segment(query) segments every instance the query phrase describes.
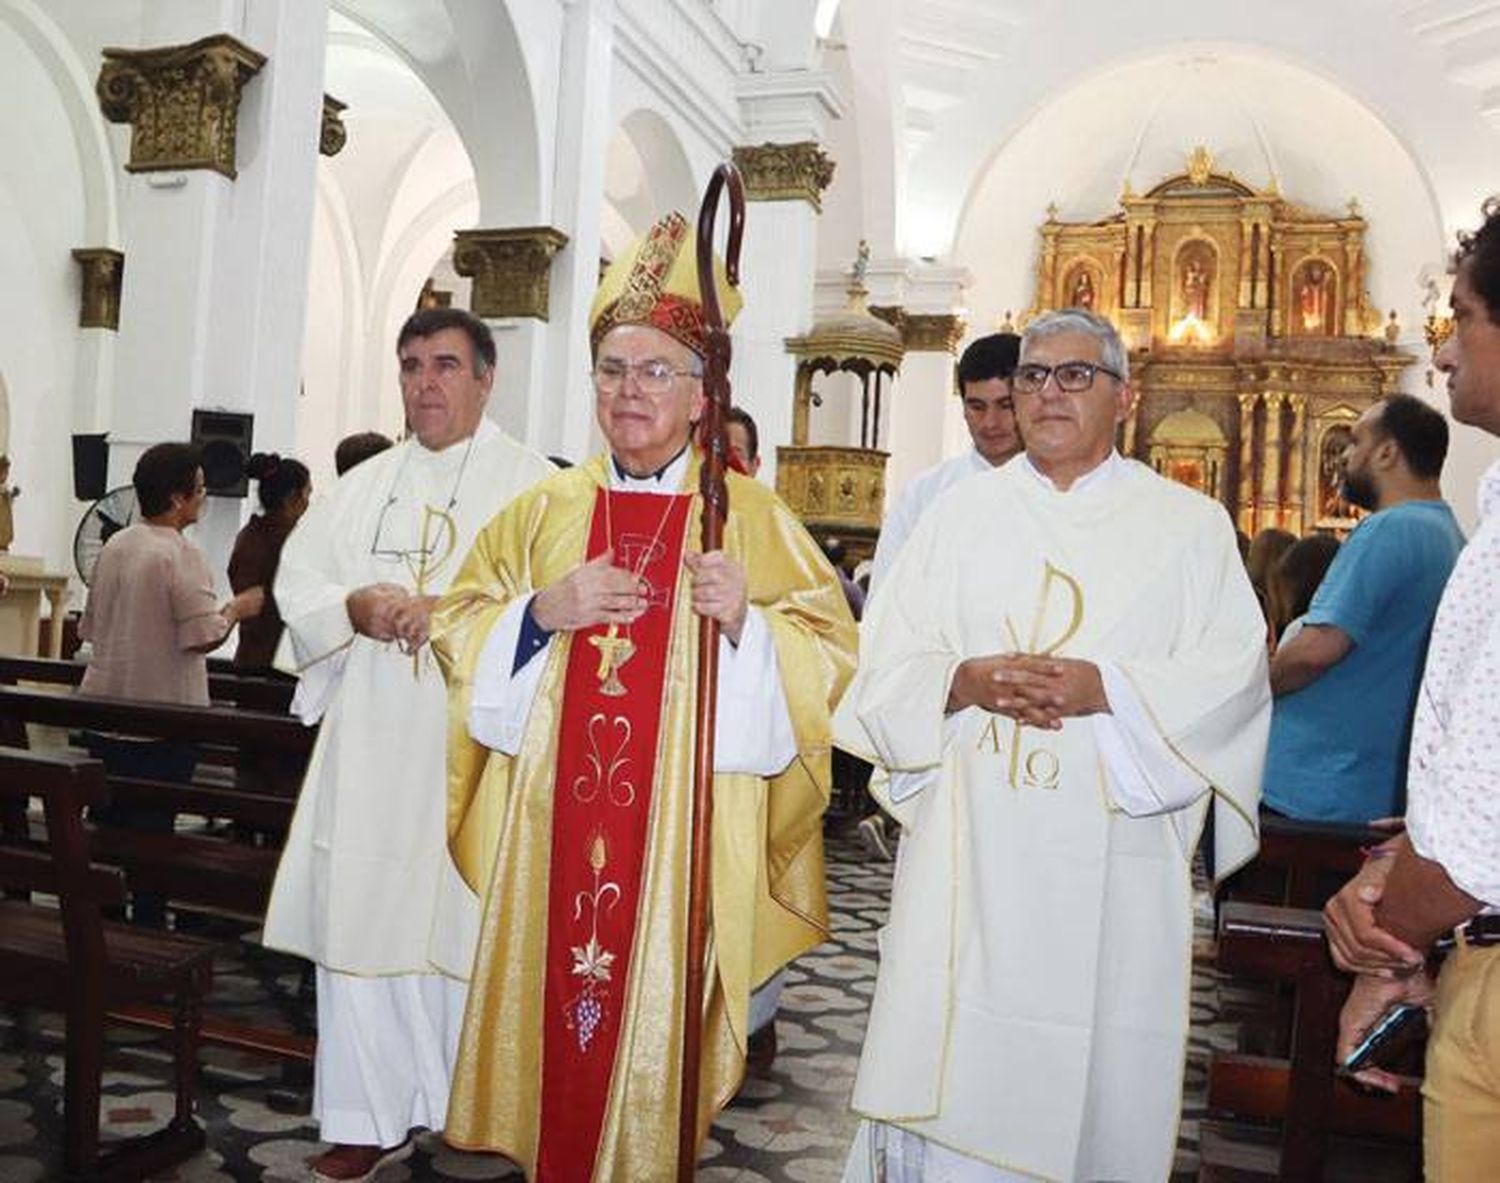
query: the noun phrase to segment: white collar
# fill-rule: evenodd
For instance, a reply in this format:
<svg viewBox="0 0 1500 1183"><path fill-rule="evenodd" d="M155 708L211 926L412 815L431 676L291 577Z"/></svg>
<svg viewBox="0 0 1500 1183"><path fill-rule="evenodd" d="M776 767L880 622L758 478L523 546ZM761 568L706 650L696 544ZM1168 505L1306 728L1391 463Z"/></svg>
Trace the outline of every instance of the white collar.
<svg viewBox="0 0 1500 1183"><path fill-rule="evenodd" d="M662 494L676 494L681 490L692 447L688 445L670 462L658 472L642 477L636 477L624 472L611 453L607 463L611 489L617 491L646 492Z"/></svg>
<svg viewBox="0 0 1500 1183"><path fill-rule="evenodd" d="M1080 492L1091 487L1105 485L1119 478L1125 472L1125 462L1117 450L1112 449L1107 457L1093 469L1074 480L1066 493ZM1038 469L1028 454L1023 452L1026 471L1043 486L1053 491L1057 491L1056 486L1052 480Z"/></svg>

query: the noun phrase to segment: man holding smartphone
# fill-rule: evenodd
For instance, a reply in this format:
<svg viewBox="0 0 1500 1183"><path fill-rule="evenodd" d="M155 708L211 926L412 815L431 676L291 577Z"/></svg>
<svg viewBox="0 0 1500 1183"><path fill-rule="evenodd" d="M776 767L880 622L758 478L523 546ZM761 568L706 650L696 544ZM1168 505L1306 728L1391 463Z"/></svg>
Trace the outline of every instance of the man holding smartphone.
<svg viewBox="0 0 1500 1183"><path fill-rule="evenodd" d="M1500 793L1495 792L1500 773L1500 469L1498 462L1480 480L1481 525L1456 564L1438 610L1413 724L1408 775L1407 832L1375 851L1365 867L1326 908L1330 946L1337 965L1358 975L1341 1017L1338 1057L1344 1059L1394 1004L1432 1004L1433 1020L1423 1091L1425 1178L1441 1183L1487 1176L1500 1152ZM1485 222L1477 233L1460 237L1451 302L1456 330L1437 355L1437 367L1447 374L1453 418L1500 437L1500 199L1484 205ZM1434 989L1424 970L1425 953L1433 947L1452 946ZM1394 1091L1396 1078L1378 1068L1358 1073L1366 1084Z"/></svg>

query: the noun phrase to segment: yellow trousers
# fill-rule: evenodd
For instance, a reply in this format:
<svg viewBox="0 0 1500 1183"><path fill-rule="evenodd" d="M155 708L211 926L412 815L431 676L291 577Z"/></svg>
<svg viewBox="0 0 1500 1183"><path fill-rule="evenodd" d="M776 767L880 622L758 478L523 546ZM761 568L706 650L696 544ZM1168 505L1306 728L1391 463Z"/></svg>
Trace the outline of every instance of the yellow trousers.
<svg viewBox="0 0 1500 1183"><path fill-rule="evenodd" d="M1448 958L1440 974L1434 1006L1435 1020L1428 1047L1423 1089L1424 1105L1424 1170L1427 1183L1463 1183L1500 1178L1500 945L1479 948L1466 945L1460 936L1458 946Z"/></svg>

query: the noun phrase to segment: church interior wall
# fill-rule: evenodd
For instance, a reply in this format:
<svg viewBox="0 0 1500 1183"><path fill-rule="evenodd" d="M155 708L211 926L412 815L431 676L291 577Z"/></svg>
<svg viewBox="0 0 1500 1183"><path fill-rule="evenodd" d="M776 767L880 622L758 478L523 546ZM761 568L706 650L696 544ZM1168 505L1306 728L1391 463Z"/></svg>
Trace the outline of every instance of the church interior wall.
<svg viewBox="0 0 1500 1183"><path fill-rule="evenodd" d="M1208 54L1194 50L1151 61L1131 62L1078 84L1041 109L993 154L966 205L953 254L970 262L976 278L967 295L972 324L995 325L1010 311L1021 312L1033 300L1039 234L1049 202L1057 202L1062 220L1103 219L1118 210L1118 196L1127 182L1137 194L1182 169L1187 150L1199 142L1211 147L1219 168L1262 190L1274 185L1283 196L1315 212L1338 216L1354 196L1368 227L1366 281L1374 310L1398 314L1401 346L1425 359L1429 352L1422 334L1426 277L1443 275L1451 245L1426 167L1368 107L1321 76L1248 51L1221 47ZM1473 523L1472 491L1477 477L1498 452L1489 438L1456 426L1444 483L1464 521ZM1412 367L1402 387L1446 411L1446 396L1424 380L1425 367Z"/></svg>
<svg viewBox="0 0 1500 1183"><path fill-rule="evenodd" d="M1443 312L1446 252L1492 188L1500 141L1452 21L1345 0L1318 5L1272 0L1254 9L1171 0L1101 12L1087 0L1016 0L1003 21L984 4L844 4L823 42L805 28L813 7L796 0L503 0L330 0L324 89L349 104L344 152L317 163L304 318L289 328L264 309L252 317L278 350L305 331L290 385L267 370L257 399L257 441L301 453L321 477L334 441L351 430L401 428L392 337L429 275L466 306L469 284L451 271L452 232L471 227L587 225L569 258L616 253L666 207L694 213L703 180L731 146L757 140L750 74L823 70L846 107L823 138L836 169L819 217L786 242L786 257L815 259L819 275L846 273L862 239L871 246L871 301L966 315L968 341L1031 303L1039 227L1054 200L1063 219L1110 216L1127 181L1139 192L1182 168L1184 153L1203 142L1223 168L1320 213L1338 215L1354 196L1369 224L1366 280L1375 309L1398 312L1401 346L1427 360L1421 329L1436 278ZM103 121L93 89L103 46L157 44L164 29L249 30L299 11L285 0L7 1L0 13L0 91L10 98L0 129L18 164L0 175L0 225L9 286L0 325L0 371L11 401L10 446L22 488L16 547L64 567L79 506L71 499L68 433L89 428L114 432L111 480L123 481L147 434L186 434L182 399L148 400L115 387L118 333L77 329L78 272L67 252L78 245L126 249L125 316L150 335L171 331L137 308L150 272L130 266L130 229L142 210L139 180L124 171L131 129ZM554 268L554 322L503 324L500 394L529 407L515 419L544 449L583 453L595 445L584 364L577 364L578 298L561 311ZM880 439L891 451L889 495L929 463L968 447L960 408L927 355L923 379L885 388ZM205 289L203 316L245 321L236 274L269 284L265 242L228 246L208 270L185 248L180 282ZM859 384L840 375L818 380L826 403L811 414L812 443L851 443L860 436ZM1474 480L1500 446L1464 427L1456 430L1445 486L1469 524ZM568 65L586 26L609 55L606 99L580 104ZM204 374L249 348L202 332L193 399L212 402ZM920 293L920 271L966 266L973 282L949 301ZM598 145L603 186L597 223L574 174ZM268 74L245 95L243 154L260 157L258 109ZM1447 409L1441 381L1428 384L1425 364L1408 372L1404 387ZM789 405L792 390L736 388L750 409ZM740 346L769 388L768 334ZM219 205L261 201L244 182L219 186ZM159 384L177 390L185 377L161 367ZM778 260L746 259L749 272Z"/></svg>
<svg viewBox="0 0 1500 1183"><path fill-rule="evenodd" d="M96 109L77 49L67 32L32 4L20 4L0 12L0 62L5 62L2 87L9 100L0 105L0 141L19 165L0 172L0 272L8 280L0 297L0 366L8 396L8 424L0 448L13 458L11 480L22 488L12 552L42 557L49 570L71 570L71 532L76 516L71 486L70 434L75 430L92 429L104 411L95 379L108 373L100 342L85 343L85 335L104 332L78 328L80 275L69 251L78 246L113 246L117 220L109 145L93 123Z"/></svg>

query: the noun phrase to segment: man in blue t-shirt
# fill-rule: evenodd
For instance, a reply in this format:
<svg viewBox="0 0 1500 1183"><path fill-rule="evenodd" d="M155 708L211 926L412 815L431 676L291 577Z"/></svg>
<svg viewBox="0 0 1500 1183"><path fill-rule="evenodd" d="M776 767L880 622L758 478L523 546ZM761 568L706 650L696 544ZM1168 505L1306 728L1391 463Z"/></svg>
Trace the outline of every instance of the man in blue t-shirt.
<svg viewBox="0 0 1500 1183"><path fill-rule="evenodd" d="M1301 628L1272 658L1269 677L1275 698L1263 793L1266 807L1297 819L1359 823L1401 814L1405 804L1405 773L1410 724L1430 630L1443 587L1465 541L1450 508L1441 498L1439 480L1448 445L1448 425L1440 413L1417 398L1398 394L1379 402L1357 419L1344 455L1343 496L1354 505L1374 511L1348 536L1312 601Z"/></svg>

